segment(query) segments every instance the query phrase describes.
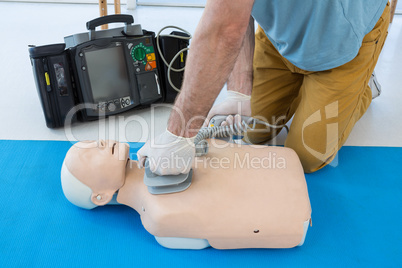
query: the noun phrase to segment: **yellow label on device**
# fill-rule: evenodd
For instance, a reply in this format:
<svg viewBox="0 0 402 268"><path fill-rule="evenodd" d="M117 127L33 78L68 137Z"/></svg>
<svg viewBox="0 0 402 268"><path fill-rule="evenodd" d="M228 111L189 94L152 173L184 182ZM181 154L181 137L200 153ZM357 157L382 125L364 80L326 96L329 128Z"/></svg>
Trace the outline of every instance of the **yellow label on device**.
<svg viewBox="0 0 402 268"><path fill-rule="evenodd" d="M181 62L184 62L184 54L182 52L180 55L181 59Z"/></svg>
<svg viewBox="0 0 402 268"><path fill-rule="evenodd" d="M49 75L46 71L45 74L46 83L49 87L50 84L50 80Z"/></svg>

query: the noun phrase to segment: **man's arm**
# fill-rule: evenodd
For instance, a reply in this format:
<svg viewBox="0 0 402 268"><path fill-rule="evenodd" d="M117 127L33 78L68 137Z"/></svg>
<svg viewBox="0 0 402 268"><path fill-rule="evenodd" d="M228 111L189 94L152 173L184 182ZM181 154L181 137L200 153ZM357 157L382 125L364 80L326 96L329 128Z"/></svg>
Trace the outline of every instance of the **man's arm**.
<svg viewBox="0 0 402 268"><path fill-rule="evenodd" d="M253 75L253 60L255 44L255 37L254 20L250 15L249 23L243 43L242 47L238 56L236 62L227 82L227 90L238 92L249 96L251 95Z"/></svg>
<svg viewBox="0 0 402 268"><path fill-rule="evenodd" d="M254 0L211 0L207 2L205 10L196 30L191 46L191 50L187 59L185 75L181 91L176 101L168 123L168 130L176 135L184 137L190 137L195 136L205 117L224 84L228 79L230 73L233 69L237 58L241 49L243 42L249 23L251 11ZM239 70L236 70L231 80L234 88L243 83L247 84L253 81L241 78L235 78L239 71L243 76L248 69L244 72L240 62L239 65ZM242 53L240 60L248 58L248 53ZM251 86L247 86L246 89L251 91ZM198 117L198 121L193 119Z"/></svg>
<svg viewBox="0 0 402 268"><path fill-rule="evenodd" d="M253 79L253 62L255 41L254 20L250 15L249 23L241 49L227 83L227 90L228 90L226 98L221 102L213 106L209 112L203 126L206 127L210 119L216 115L230 115L237 114L247 116L251 116L251 109L250 102ZM233 124L233 120L229 117L226 120L228 124Z"/></svg>

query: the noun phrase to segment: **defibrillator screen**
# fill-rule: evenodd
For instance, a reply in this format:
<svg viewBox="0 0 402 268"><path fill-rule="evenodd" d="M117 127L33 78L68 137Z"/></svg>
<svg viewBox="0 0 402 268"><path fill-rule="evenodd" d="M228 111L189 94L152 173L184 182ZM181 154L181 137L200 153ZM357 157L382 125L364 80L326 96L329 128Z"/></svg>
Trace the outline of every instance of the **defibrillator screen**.
<svg viewBox="0 0 402 268"><path fill-rule="evenodd" d="M94 103L106 102L130 96L130 86L124 54L122 45L107 48L87 51L85 54L86 66L90 82L92 93Z"/></svg>

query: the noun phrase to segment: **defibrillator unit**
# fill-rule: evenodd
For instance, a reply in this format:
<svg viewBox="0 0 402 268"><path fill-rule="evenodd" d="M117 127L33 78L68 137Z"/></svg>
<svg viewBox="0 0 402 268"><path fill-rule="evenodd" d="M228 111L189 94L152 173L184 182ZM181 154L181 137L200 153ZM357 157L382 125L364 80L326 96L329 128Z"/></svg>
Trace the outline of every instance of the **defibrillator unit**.
<svg viewBox="0 0 402 268"><path fill-rule="evenodd" d="M156 43L155 33L143 30L139 24L134 24L134 18L130 15L109 15L92 20L87 23L88 32L73 35L65 37L65 43L42 46L33 46L29 48L30 56L39 96L42 104L47 126L53 128L64 126L66 119L74 121L77 119L81 121L95 120L100 117L114 115L131 109L149 107L152 103L173 102L178 93L166 81L166 68L160 59ZM160 50L167 59L189 45L189 41L185 40L159 37ZM95 28L104 24L117 22L125 23L125 26L96 32ZM183 71L169 74L180 88L183 78ZM172 65L179 67L183 65L187 55L185 50L182 55Z"/></svg>

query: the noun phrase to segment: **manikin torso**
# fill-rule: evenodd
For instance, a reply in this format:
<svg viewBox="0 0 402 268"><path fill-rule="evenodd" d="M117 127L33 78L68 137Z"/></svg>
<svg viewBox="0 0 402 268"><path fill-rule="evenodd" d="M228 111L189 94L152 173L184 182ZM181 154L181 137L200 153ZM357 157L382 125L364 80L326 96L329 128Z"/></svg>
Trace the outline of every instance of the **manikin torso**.
<svg viewBox="0 0 402 268"><path fill-rule="evenodd" d="M197 159L193 165L193 177L191 186L185 191L171 194L153 195L149 193L147 187L143 182L144 170L138 168L135 161L130 161L126 167L124 185L118 190L117 202L131 207L140 214L142 223L147 231L161 240L165 238L189 238L207 241L212 247L221 249L238 248L286 248L293 247L304 241L306 226L311 216L311 209L306 184L302 167L296 153L291 149L280 147L254 146L239 146L214 139L213 144L209 140L210 148L208 154Z"/></svg>

